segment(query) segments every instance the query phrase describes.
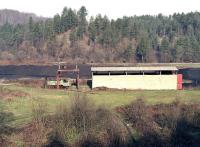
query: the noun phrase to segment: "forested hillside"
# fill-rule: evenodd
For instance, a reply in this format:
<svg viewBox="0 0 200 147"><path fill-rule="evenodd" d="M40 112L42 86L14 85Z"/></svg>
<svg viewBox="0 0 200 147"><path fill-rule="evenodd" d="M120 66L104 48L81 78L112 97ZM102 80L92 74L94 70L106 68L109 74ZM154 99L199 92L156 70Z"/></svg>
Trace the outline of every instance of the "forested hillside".
<svg viewBox="0 0 200 147"><path fill-rule="evenodd" d="M174 14L171 16L163 16L161 13L156 16L151 16L147 15L143 16L137 16L125 17L114 20L110 20L107 16L101 16L100 14L94 17L88 18L88 13L85 7L81 7L78 11L65 7L60 15L56 14L53 18L39 21L35 21L32 16L29 18L28 23L24 24L13 25L12 23L6 23L0 27L0 60L19 61L19 62L26 61L44 62L45 61L57 61L59 60L73 62L200 62L200 12L193 12L185 14Z"/></svg>
<svg viewBox="0 0 200 147"><path fill-rule="evenodd" d="M21 24L27 24L29 20L30 16L31 17L37 22L38 21L44 20L47 18L36 16L35 14L31 13L24 13L14 10L6 9L2 9L4 10L0 10L0 26L1 26L7 23L14 25Z"/></svg>

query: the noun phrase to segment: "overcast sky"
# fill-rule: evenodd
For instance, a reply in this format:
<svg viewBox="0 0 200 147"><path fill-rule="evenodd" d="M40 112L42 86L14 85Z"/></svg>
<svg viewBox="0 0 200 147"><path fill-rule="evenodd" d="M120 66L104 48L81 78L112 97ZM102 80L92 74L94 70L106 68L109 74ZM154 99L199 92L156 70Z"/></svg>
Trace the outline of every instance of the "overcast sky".
<svg viewBox="0 0 200 147"><path fill-rule="evenodd" d="M105 14L110 18L116 19L117 18L126 15L126 16L141 15L149 14L154 15L161 13L165 15L169 15L174 13L175 12L183 12L200 11L200 0L0 0L0 9L4 9L5 8L9 9L13 9L25 12L32 12L40 16L42 16L51 17L57 13L61 13L62 10L64 6L70 7L77 10L83 5L86 6L87 9L90 16L92 15L94 16L98 14L99 13L103 15L105 15Z"/></svg>

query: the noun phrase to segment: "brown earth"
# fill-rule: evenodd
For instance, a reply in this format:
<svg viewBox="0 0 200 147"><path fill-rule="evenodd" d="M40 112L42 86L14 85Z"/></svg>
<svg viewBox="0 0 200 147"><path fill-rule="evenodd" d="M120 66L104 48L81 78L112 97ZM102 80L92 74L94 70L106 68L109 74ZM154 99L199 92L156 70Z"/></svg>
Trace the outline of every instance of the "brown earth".
<svg viewBox="0 0 200 147"><path fill-rule="evenodd" d="M29 96L29 94L21 91L16 90L12 90L2 87L0 87L0 99L7 100L7 101L11 101L13 99L20 97L25 97Z"/></svg>

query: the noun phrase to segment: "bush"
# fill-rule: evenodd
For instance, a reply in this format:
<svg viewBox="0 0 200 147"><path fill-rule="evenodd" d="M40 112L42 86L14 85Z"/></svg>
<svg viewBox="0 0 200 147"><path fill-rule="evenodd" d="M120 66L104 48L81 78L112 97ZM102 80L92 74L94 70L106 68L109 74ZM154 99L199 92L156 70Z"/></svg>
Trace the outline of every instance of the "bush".
<svg viewBox="0 0 200 147"><path fill-rule="evenodd" d="M137 141L139 146L165 146L163 147L170 146L196 146L200 144L200 122L199 124L200 116L200 112L199 105L190 105L182 104L177 101L171 104L162 104L151 106L146 106L143 100L140 99L123 108L119 108L121 113L129 124L141 134L139 139Z"/></svg>
<svg viewBox="0 0 200 147"><path fill-rule="evenodd" d="M47 114L46 109L47 111L47 105L44 103L35 103L37 104L33 104L32 108L32 112L33 120L31 123L24 127L22 132L19 134L22 135L23 140L24 144L24 146L43 146L48 140L48 135L51 131L51 129L48 124Z"/></svg>
<svg viewBox="0 0 200 147"><path fill-rule="evenodd" d="M105 146L113 144L117 145L118 144L123 144L125 136L123 132L123 127L120 123L117 117L114 116L112 112L104 107L97 107L83 95L74 98L72 102L70 107L60 106L57 111L57 112L51 119L51 126L53 130L51 134L50 133L51 138L56 138L60 142L66 145L69 144L75 144L75 146Z"/></svg>
<svg viewBox="0 0 200 147"><path fill-rule="evenodd" d="M33 104L32 109L32 114L34 123L35 122L39 122L40 124L40 122L44 124L46 123L47 119L46 115L47 117L47 112L48 108L47 110L47 104L45 103L35 103L37 104Z"/></svg>

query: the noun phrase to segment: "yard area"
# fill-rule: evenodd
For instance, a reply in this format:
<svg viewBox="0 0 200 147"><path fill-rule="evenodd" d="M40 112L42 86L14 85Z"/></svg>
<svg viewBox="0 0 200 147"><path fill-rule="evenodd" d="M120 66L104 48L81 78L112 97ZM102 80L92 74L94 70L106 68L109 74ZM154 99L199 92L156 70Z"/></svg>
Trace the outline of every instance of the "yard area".
<svg viewBox="0 0 200 147"><path fill-rule="evenodd" d="M59 106L60 105L64 105L69 106L70 102L74 100L74 99L78 93L75 91L71 91L51 89L47 89L27 87L20 85L9 85L5 86L0 86L0 110L4 112L12 113L14 118L10 119L10 125L19 126L27 123L31 121L32 117L32 111L34 107L45 107L48 113L54 113ZM200 90L196 89L197 90L184 90L178 91L174 90L158 91L146 91L138 90L130 91L120 90L122 91L116 90L96 90L94 91L82 88L79 93L81 95L85 95L90 99L97 105L102 105L108 108L113 109L119 106L126 105L135 100L139 98L143 99L147 105L152 105L162 103L170 103L178 100L184 103L200 103Z"/></svg>

